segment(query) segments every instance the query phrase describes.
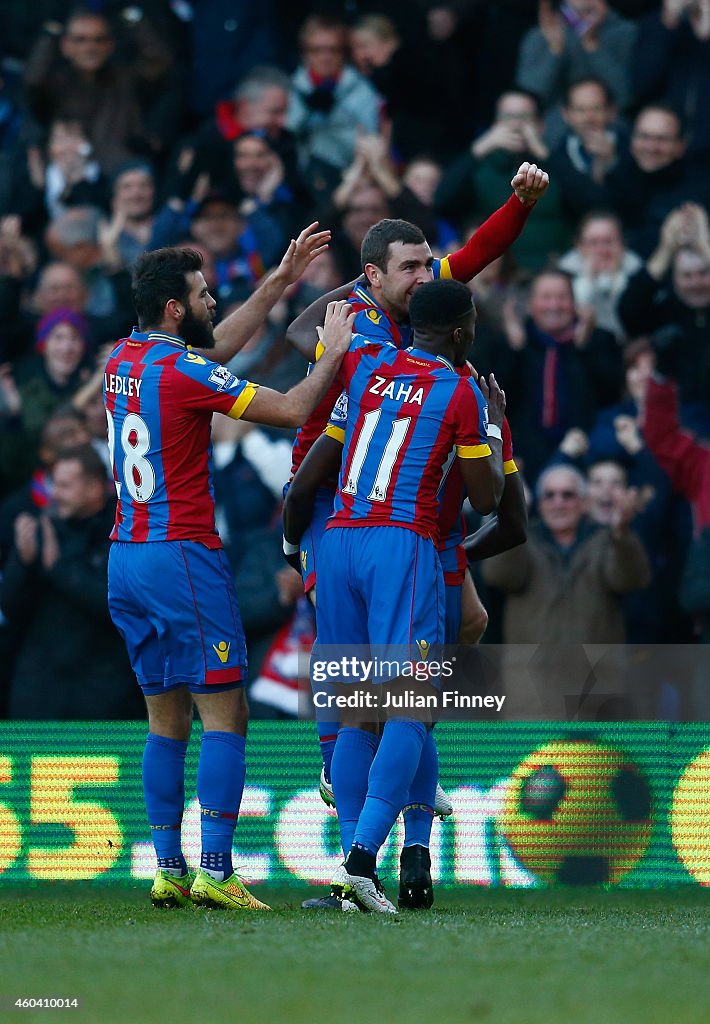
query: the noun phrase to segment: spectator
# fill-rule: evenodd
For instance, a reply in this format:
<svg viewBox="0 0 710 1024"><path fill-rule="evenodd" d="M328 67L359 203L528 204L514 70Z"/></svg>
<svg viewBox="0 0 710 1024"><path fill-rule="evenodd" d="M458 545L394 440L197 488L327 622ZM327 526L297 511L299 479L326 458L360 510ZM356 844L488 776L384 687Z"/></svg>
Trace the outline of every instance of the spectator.
<svg viewBox="0 0 710 1024"><path fill-rule="evenodd" d="M21 233L21 222L18 216L10 214L0 219L0 317L3 328L0 334L0 361L13 360L23 356L31 343L32 330L26 331L20 311L20 304L26 280L33 274L37 264L37 256L35 247L30 240Z"/></svg>
<svg viewBox="0 0 710 1024"><path fill-rule="evenodd" d="M299 225L303 219L303 206L308 199L296 185L292 186L287 180L283 161L267 135L261 131L245 131L233 142L233 155L234 181L242 197L241 214L247 217L256 210L264 211L281 229L283 240L298 235Z"/></svg>
<svg viewBox="0 0 710 1024"><path fill-rule="evenodd" d="M558 267L571 275L575 301L578 307L588 307L593 310L597 326L613 333L620 342L627 337L617 311L618 301L632 275L642 267L642 259L625 247L622 224L617 216L610 212L598 211L585 215L578 228L575 248L564 256L558 263Z"/></svg>
<svg viewBox="0 0 710 1024"><path fill-rule="evenodd" d="M710 149L710 114L705 103L699 100L710 92L710 0L663 0L660 11L649 14L641 21L632 57L631 72L634 93L642 103L665 102L686 114L689 139L689 152L692 157L705 157Z"/></svg>
<svg viewBox="0 0 710 1024"><path fill-rule="evenodd" d="M586 455L588 462L607 460L619 461L627 464L629 457L634 457L644 444L639 434L642 412L648 381L654 372L656 360L650 339L640 338L629 343L625 348L623 354L625 369L625 392L621 401L598 412L581 455Z"/></svg>
<svg viewBox="0 0 710 1024"><path fill-rule="evenodd" d="M212 188L227 187L231 179L229 172L233 154L231 145L244 132L263 132L284 163L287 180L292 183L299 181L295 137L285 128L292 82L287 74L278 68L264 66L256 68L240 81L229 99L220 99L214 109L214 115L206 120L178 145L178 164L185 153L191 154L192 175L206 174ZM168 191L176 189L172 179L168 186ZM173 167L171 177L177 171Z"/></svg>
<svg viewBox="0 0 710 1024"><path fill-rule="evenodd" d="M82 273L69 263L58 261L48 262L41 270L33 293L29 295L25 309L24 290L28 273L23 267L21 260L16 258L13 267L7 266L9 273L4 277L0 274L0 318L3 323L3 358L17 361L29 353L33 345L38 321L43 316L58 309L70 309L85 316L89 327L88 343L92 349L115 340L126 326L126 315L92 316L87 313L88 290Z"/></svg>
<svg viewBox="0 0 710 1024"><path fill-rule="evenodd" d="M393 22L381 14L366 15L358 19L350 33L350 41L354 64L385 100L387 119L392 121L392 149L400 160L409 161L421 152L422 141L443 160L453 157L469 137L472 109L475 105L473 86L475 62L472 58L471 46L476 34L460 24L461 11L440 4L427 12L427 19L416 35L417 42L403 42Z"/></svg>
<svg viewBox="0 0 710 1024"><path fill-rule="evenodd" d="M708 343L710 316L710 229L706 212L695 204L685 204L665 218L657 246L645 266L632 277L620 300L620 316L630 334L655 332L655 345L662 364L661 370L678 381L681 401L681 414L684 425L710 436L710 347Z"/></svg>
<svg viewBox="0 0 710 1024"><path fill-rule="evenodd" d="M537 276L533 282L528 304L528 318L522 323L511 306L506 307L505 325L508 350L500 350L491 356L490 363L505 383L509 399L510 419L517 453L523 458L527 476L532 482L571 426L589 430L598 409L618 401L622 391L623 371L621 350L610 332L595 327L593 317L576 308L570 278L560 271L548 271Z"/></svg>
<svg viewBox="0 0 710 1024"><path fill-rule="evenodd" d="M562 192L565 208L575 216L581 216L595 209L607 207L612 203L606 179L626 148L626 142L616 122L617 114L613 98L604 82L596 78L585 78L571 84L567 90L562 112L566 128L560 141L550 156L551 168Z"/></svg>
<svg viewBox="0 0 710 1024"><path fill-rule="evenodd" d="M0 384L4 405L4 428L0 442L0 471L4 480L19 484L28 479L34 468L39 440L44 424L51 413L69 400L80 383L80 369L86 350L88 326L82 316L70 310L58 310L45 316L37 327L37 347L39 358L31 369L26 370L23 379L17 385L10 366L5 365L0 376Z"/></svg>
<svg viewBox="0 0 710 1024"><path fill-rule="evenodd" d="M314 14L304 21L299 38L304 61L294 74L287 125L297 136L302 171L310 187L319 194L337 182L339 171L348 166L354 155L357 130L373 133L377 131L379 119L379 99L371 84L351 66L346 64L347 30L342 22Z"/></svg>
<svg viewBox="0 0 710 1024"><path fill-rule="evenodd" d="M114 505L107 497L106 474L100 458L89 445L63 450L53 468L53 506L51 514L21 514L15 522L15 544L0 585L0 606L4 615L23 634L11 682L9 716L15 719L58 720L122 719L142 716L141 701L118 635L109 618L107 600L107 564Z"/></svg>
<svg viewBox="0 0 710 1024"><path fill-rule="evenodd" d="M47 26L35 42L25 67L25 83L28 106L40 125L46 126L59 117L82 122L101 168L106 173L112 173L119 164L135 154L160 154L178 125L179 99L167 76L172 64L171 52L146 19L126 19L123 26L130 36L131 62L127 63L114 58L116 41L110 22L100 13L87 8L73 11L64 27Z"/></svg>
<svg viewBox="0 0 710 1024"><path fill-rule="evenodd" d="M84 308L87 314L97 318L110 319L121 328L116 333L123 336L130 328L133 315L129 273L121 266L112 238L106 231L108 225L100 210L94 207L77 206L66 211L50 223L45 234L46 245L54 259L72 265L82 276L87 294Z"/></svg>
<svg viewBox="0 0 710 1024"><path fill-rule="evenodd" d="M229 301L230 291L236 283L255 285L267 270L277 262L280 253L285 246L280 227L265 210L255 209L246 218L240 214L238 198L229 192L214 190L206 193L198 202L185 204L177 197L171 198L158 214L152 243L154 247L178 244L184 240L189 229L190 235L187 244L194 240L200 249L207 252L214 269L215 298L223 304Z"/></svg>
<svg viewBox="0 0 710 1024"><path fill-rule="evenodd" d="M540 162L548 157L548 149L542 138L538 104L535 97L523 91L513 90L504 93L497 102L494 124L473 142L469 149L449 166L437 191L436 205L441 214L458 225L463 221L482 220L488 215L489 196L504 193L521 160ZM526 269L540 270L551 252L562 254L568 247L571 240L570 224L562 207L561 194L553 178L545 196L545 203L541 204L512 248L512 252L519 264Z"/></svg>
<svg viewBox="0 0 710 1024"><path fill-rule="evenodd" d="M687 140L680 117L673 109L660 106L648 106L639 111L634 123L628 157L617 164L607 179L613 207L622 218L630 247L642 257L648 257L656 246L661 225L668 214L684 202L691 200L707 207L710 203L710 186L705 175L691 172L686 156Z"/></svg>
<svg viewBox="0 0 710 1024"><path fill-rule="evenodd" d="M518 85L539 96L545 110L560 104L570 83L583 76L593 76L604 82L622 110L626 110L631 100L630 73L630 58L636 35L636 25L616 14L605 0L570 0L559 9L549 0L540 0L538 27L530 29L522 40L516 78Z"/></svg>
<svg viewBox="0 0 710 1024"><path fill-rule="evenodd" d="M694 537L687 561L681 589L681 601L688 612L698 617L701 638L704 643L710 642L710 595L708 584L710 537L710 447L680 428L677 390L673 382L659 377L649 381L644 412L643 433L648 446L670 478L673 488L690 502L694 521ZM696 682L695 695L697 706L696 717L706 719L710 710L710 699L708 695L707 677L704 673Z"/></svg>
<svg viewBox="0 0 710 1024"><path fill-rule="evenodd" d="M484 581L506 592L502 637L507 645L620 644L626 639L621 595L647 585L650 579L650 565L639 538L628 528L636 507L630 502L619 503L609 528L596 527L584 514L586 487L584 478L572 467L556 466L543 471L536 487L541 519L530 526L527 543L481 563ZM575 692L576 674L575 651L568 646L564 673L560 673L559 649L541 650L534 666L526 649L514 646L505 653L512 717L562 717L571 710L563 701L567 694L579 698ZM538 693L530 692L526 668L528 664Z"/></svg>
<svg viewBox="0 0 710 1024"><path fill-rule="evenodd" d="M63 405L51 414L43 425L37 451L37 458L29 481L7 495L0 504L0 568L4 563L13 545L15 519L21 513L38 514L49 507L53 494L52 470L59 452L65 448L89 443L89 434L82 414L70 405Z"/></svg>
<svg viewBox="0 0 710 1024"><path fill-rule="evenodd" d="M26 152L26 168L20 164L15 171L14 209L22 218L24 224L33 231L41 231L48 219L60 216L71 206L82 205L107 206L108 198L107 182L92 152L92 148L83 126L79 121L57 118L51 123L45 152L36 145L29 145Z"/></svg>
<svg viewBox="0 0 710 1024"><path fill-rule="evenodd" d="M118 168L112 180L111 210L112 218L104 235L104 254L111 245L115 245L115 254L110 257L111 264L130 269L138 257L151 247L155 218L155 181L152 167L144 161L129 161Z"/></svg>
<svg viewBox="0 0 710 1024"><path fill-rule="evenodd" d="M405 167L402 176L402 185L409 190L422 205L430 210L434 217L436 230L432 232L426 232L429 243L437 253L445 254L453 249L457 248L459 233L450 222L436 215L434 207L436 193L443 176L443 170L441 164L431 157L419 155L413 158Z"/></svg>
<svg viewBox="0 0 710 1024"><path fill-rule="evenodd" d="M675 605L680 578L677 566L683 564L684 558L675 558L678 548L669 537L668 524L678 520L669 480L645 445L639 425L628 419L618 418L618 434L625 447L625 462L606 459L590 463L587 472L588 491L587 514L592 521L604 527L612 526L617 510L627 504L634 511L633 524L634 530L643 544L651 566L652 578L647 586L623 597L626 638L629 643L651 643L670 642L681 627Z"/></svg>

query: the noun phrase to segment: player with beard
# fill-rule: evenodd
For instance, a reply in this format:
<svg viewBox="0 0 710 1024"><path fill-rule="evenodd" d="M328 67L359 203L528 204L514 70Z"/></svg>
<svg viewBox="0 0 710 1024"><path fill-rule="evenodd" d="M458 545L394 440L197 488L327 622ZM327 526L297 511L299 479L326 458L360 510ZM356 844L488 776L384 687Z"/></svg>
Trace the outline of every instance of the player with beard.
<svg viewBox="0 0 710 1024"><path fill-rule="evenodd" d="M211 420L214 412L276 426L298 427L324 396L351 341L352 317L348 303L331 303L324 323L325 353L309 376L285 394L236 378L226 367L207 358L215 343L212 324L216 305L202 274L202 257L192 249L171 248L143 254L134 270L133 295L140 326L116 345L107 362L104 383L109 445L118 500L109 564L109 608L114 622L126 642L131 662L146 699L149 729L143 760L143 782L146 806L159 866L150 896L156 906L180 906L190 903L239 909L269 909L246 890L232 869L231 850L245 776L245 740L248 712L243 688L246 676L246 651L232 576L216 529L211 480ZM197 878L189 871L182 853L180 833L184 802L184 766L195 703L204 726L196 789L201 806L202 856ZM287 270L255 304L277 297L284 283L323 249L311 226L290 246L282 264ZM238 324L221 331L217 352L233 350ZM249 329L254 308L242 318L243 334Z"/></svg>

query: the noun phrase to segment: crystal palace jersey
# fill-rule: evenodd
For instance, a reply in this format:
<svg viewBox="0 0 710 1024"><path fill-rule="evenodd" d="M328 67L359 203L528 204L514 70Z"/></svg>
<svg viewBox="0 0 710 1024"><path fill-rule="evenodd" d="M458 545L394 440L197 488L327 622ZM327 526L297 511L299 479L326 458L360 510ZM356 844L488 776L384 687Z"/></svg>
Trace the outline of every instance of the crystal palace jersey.
<svg viewBox="0 0 710 1024"><path fill-rule="evenodd" d="M474 458L492 455L486 437L487 407L474 378L461 377L447 361L417 349L397 350L391 343L377 344L356 334L340 369L348 394L347 424L345 428L343 462L333 512L327 526L402 525L437 541L439 509L437 495L443 468L454 445L459 457Z"/></svg>
<svg viewBox="0 0 710 1024"><path fill-rule="evenodd" d="M412 330L410 325L398 324L380 307L362 282L357 282L347 299L356 315L353 327L353 334L360 334L375 342L389 342L400 348L405 348L412 344ZM327 425L328 419L343 387L342 379L339 375L314 411L297 433L293 446L291 476L295 474L305 456ZM450 278L451 274L447 258L435 259L432 265L433 279Z"/></svg>
<svg viewBox="0 0 710 1024"><path fill-rule="evenodd" d="M458 462L456 449L454 445L445 463L437 493L439 516L439 550L446 550L455 548L462 543L467 528L462 510L465 493L465 486ZM348 416L348 393L342 392L331 414L325 433L342 444L344 443ZM512 435L507 418L503 420L502 433L502 453L504 474L508 475L518 472L513 455ZM455 369L462 376L471 377L470 369L466 367ZM465 568L465 553L462 553L461 569Z"/></svg>
<svg viewBox="0 0 710 1024"><path fill-rule="evenodd" d="M119 342L108 359L104 377L104 400L107 413L109 446L118 496L116 519L111 540L135 542L185 540L201 542L211 549L222 546L215 526L210 441L212 412L220 412L239 419L255 396L257 385L236 378L228 369L188 350L181 338L157 332L143 333L134 330L130 337Z"/></svg>

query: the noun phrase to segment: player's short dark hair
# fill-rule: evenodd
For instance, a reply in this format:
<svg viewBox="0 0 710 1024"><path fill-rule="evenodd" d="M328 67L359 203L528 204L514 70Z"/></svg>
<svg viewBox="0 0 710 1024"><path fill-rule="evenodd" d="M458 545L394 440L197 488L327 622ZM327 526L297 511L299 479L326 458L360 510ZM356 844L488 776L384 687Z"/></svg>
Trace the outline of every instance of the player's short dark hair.
<svg viewBox="0 0 710 1024"><path fill-rule="evenodd" d="M366 264L371 263L385 271L388 263L390 245L396 242L416 245L426 243L426 237L420 228L406 220L385 218L379 221L369 229L363 240L361 247L361 264L363 271Z"/></svg>
<svg viewBox="0 0 710 1024"><path fill-rule="evenodd" d="M439 279L425 284L416 289L411 299L409 309L411 323L415 330L440 330L454 327L459 320L475 309L473 298L469 289L463 283L453 280L443 280Z"/></svg>
<svg viewBox="0 0 710 1024"><path fill-rule="evenodd" d="M145 253L140 256L134 267L132 281L133 300L140 326L156 326L161 322L166 304L170 299L177 299L187 306L189 295L189 288L185 275L202 270L203 259L200 253L193 249L180 247L167 247Z"/></svg>
<svg viewBox="0 0 710 1024"><path fill-rule="evenodd" d="M590 75L583 75L572 80L567 87L565 93L565 106L569 106L572 92L581 85L593 85L598 87L602 92L605 98L605 102L607 106L615 104L616 100L614 94L606 82L598 76Z"/></svg>
<svg viewBox="0 0 710 1024"><path fill-rule="evenodd" d="M97 450L89 443L61 448L55 457L54 466L63 461L75 461L79 463L84 477L98 481L105 484L108 478L106 467Z"/></svg>

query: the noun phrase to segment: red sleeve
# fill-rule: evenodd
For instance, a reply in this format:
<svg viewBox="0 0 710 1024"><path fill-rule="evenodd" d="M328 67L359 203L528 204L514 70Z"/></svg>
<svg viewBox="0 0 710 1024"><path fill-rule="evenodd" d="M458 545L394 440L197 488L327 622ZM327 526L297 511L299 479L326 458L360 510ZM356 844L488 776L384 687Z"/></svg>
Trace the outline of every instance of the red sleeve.
<svg viewBox="0 0 710 1024"><path fill-rule="evenodd" d="M670 478L673 488L692 501L696 499L702 485L704 465L710 458L710 451L702 445L695 442L692 436L681 429L679 420L677 390L674 384L667 382L661 383L653 379L649 382L644 413L643 434L650 451Z"/></svg>
<svg viewBox="0 0 710 1024"><path fill-rule="evenodd" d="M485 267L504 253L515 241L519 236L533 207L523 205L513 193L503 206L492 214L474 233L463 247L447 257L451 277L462 282L468 282Z"/></svg>

